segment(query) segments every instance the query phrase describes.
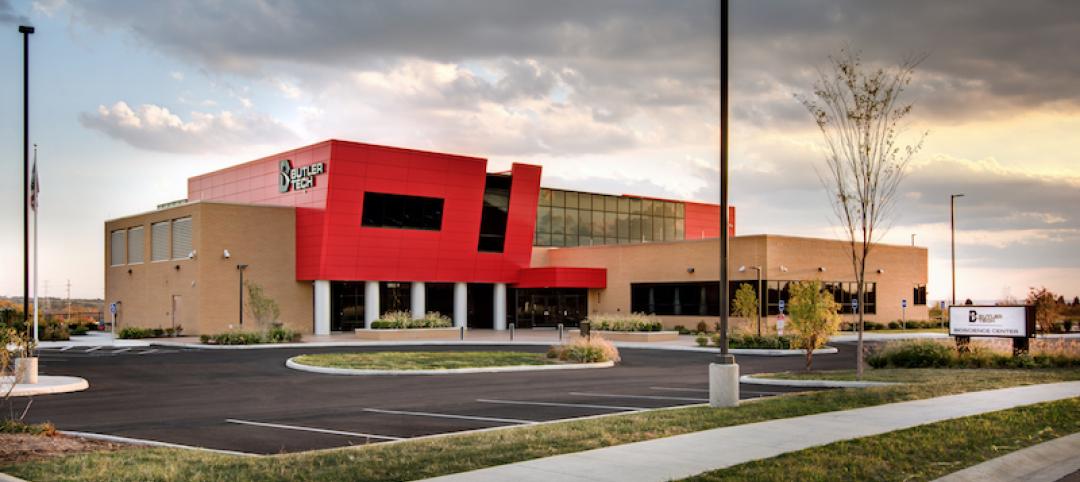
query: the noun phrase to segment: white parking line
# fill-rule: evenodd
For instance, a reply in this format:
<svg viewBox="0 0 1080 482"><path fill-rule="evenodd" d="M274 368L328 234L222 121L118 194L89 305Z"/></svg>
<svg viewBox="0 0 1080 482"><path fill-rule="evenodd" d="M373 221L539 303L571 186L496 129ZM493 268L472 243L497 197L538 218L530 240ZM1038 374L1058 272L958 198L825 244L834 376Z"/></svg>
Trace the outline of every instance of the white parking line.
<svg viewBox="0 0 1080 482"><path fill-rule="evenodd" d="M225 422L232 423L282 429L304 431L350 436L371 438L387 440L402 440L402 437L396 437L344 431L333 430L299 426L269 423L258 422L234 419L226 419Z"/></svg>
<svg viewBox="0 0 1080 482"><path fill-rule="evenodd" d="M654 400L668 400L685 401L706 402L710 399L697 398L661 396L653 395L635 395L613 394L582 392L569 392L569 395L593 397L620 398L630 398Z"/></svg>
<svg viewBox="0 0 1080 482"><path fill-rule="evenodd" d="M117 354L126 352L130 350L130 348L122 348L122 349L111 352L113 354Z"/></svg>
<svg viewBox="0 0 1080 482"><path fill-rule="evenodd" d="M75 347L73 346L66 346L61 348L58 350L62 352L65 351L69 350Z"/></svg>
<svg viewBox="0 0 1080 482"><path fill-rule="evenodd" d="M709 391L708 389L688 388L666 387L648 387L652 390L667 391L693 392L699 392L708 393Z"/></svg>
<svg viewBox="0 0 1080 482"><path fill-rule="evenodd" d="M477 399L477 402L485 403L504 404L527 405L563 407L582 408L589 408L615 410L632 411L639 411L648 410L648 408L641 407L619 406L569 403L546 402L526 401L508 400L486 399Z"/></svg>
<svg viewBox="0 0 1080 482"><path fill-rule="evenodd" d="M100 349L103 347L101 346L95 346L85 350L85 353L89 353Z"/></svg>
<svg viewBox="0 0 1080 482"><path fill-rule="evenodd" d="M401 415L422 416L440 418L446 418L472 420L496 422L502 423L523 424L533 424L538 422L531 420L499 418L476 416L461 415L425 412L402 411L365 408L364 411L369 412L388 414Z"/></svg>
<svg viewBox="0 0 1080 482"><path fill-rule="evenodd" d="M140 353L140 355L144 355L157 352L159 351L156 349L150 349Z"/></svg>

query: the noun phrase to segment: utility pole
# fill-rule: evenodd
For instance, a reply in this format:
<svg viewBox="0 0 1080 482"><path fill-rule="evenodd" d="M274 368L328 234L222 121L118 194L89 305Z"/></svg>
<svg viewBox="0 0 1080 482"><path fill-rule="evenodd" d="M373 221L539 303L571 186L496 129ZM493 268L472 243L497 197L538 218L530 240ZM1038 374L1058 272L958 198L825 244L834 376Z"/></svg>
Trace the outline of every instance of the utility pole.
<svg viewBox="0 0 1080 482"><path fill-rule="evenodd" d="M66 306L66 321L70 323L71 315L71 305L70 288L71 286L70 279L68 279L66 285L66 299L67 297Z"/></svg>

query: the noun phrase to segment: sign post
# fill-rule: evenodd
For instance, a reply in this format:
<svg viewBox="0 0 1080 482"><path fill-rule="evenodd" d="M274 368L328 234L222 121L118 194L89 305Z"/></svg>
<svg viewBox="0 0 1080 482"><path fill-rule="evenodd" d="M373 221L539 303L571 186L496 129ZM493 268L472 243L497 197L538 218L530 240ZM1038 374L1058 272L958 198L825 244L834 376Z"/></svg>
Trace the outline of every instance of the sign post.
<svg viewBox="0 0 1080 482"><path fill-rule="evenodd" d="M853 316L858 313L858 301L857 297L850 300L850 304ZM861 331L862 327L854 325L858 322L853 321L853 332L857 332Z"/></svg>
<svg viewBox="0 0 1080 482"><path fill-rule="evenodd" d="M783 336L783 332L785 323L785 300L780 299L778 303L778 308L779 312L777 317L776 324L777 332L778 336Z"/></svg>
<svg viewBox="0 0 1080 482"><path fill-rule="evenodd" d="M960 305L949 307L949 334L957 338L958 345L962 346L961 339L967 340L974 336L1012 338L1014 356L1029 351L1029 339L1035 337L1035 308L1030 305L996 306L982 305Z"/></svg>
<svg viewBox="0 0 1080 482"><path fill-rule="evenodd" d="M112 303L108 306L110 311L112 320L111 326L111 330L114 337L114 339L117 332L116 329L117 307L117 303Z"/></svg>
<svg viewBox="0 0 1080 482"><path fill-rule="evenodd" d="M907 300L902 298L901 302L902 310L902 314L901 325L903 330L906 330L906 312Z"/></svg>

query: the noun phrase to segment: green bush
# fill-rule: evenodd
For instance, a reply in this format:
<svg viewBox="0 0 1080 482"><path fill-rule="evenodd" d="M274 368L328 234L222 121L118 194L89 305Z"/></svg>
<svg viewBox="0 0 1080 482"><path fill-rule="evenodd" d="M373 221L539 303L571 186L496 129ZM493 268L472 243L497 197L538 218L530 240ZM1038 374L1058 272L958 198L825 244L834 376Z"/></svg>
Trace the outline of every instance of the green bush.
<svg viewBox="0 0 1080 482"><path fill-rule="evenodd" d="M986 348L976 344L971 344L968 351L961 353L954 345L931 340L916 340L890 343L870 353L866 360L872 368L1061 368L1080 367L1080 354L1065 349L1035 350L1030 354L1015 356Z"/></svg>
<svg viewBox="0 0 1080 482"><path fill-rule="evenodd" d="M246 345L263 343L264 338L262 334L257 332L250 332L234 331L222 333L200 336L200 341L205 344L214 345Z"/></svg>
<svg viewBox="0 0 1080 482"><path fill-rule="evenodd" d="M81 325L77 325L70 330L71 335L86 335L89 331L89 327L86 325Z"/></svg>
<svg viewBox="0 0 1080 482"><path fill-rule="evenodd" d="M678 332L681 335L689 335L693 333L683 325L675 325L673 329L673 330Z"/></svg>
<svg viewBox="0 0 1080 482"><path fill-rule="evenodd" d="M759 336L755 334L747 334L743 335L734 335L729 338L729 347L743 349L791 349L792 341L792 337L788 336L766 335Z"/></svg>
<svg viewBox="0 0 1080 482"><path fill-rule="evenodd" d="M617 314L597 314L589 317L589 321L594 329L601 331L640 332L652 332L663 331L663 324L657 318L641 313L632 313L627 315Z"/></svg>
<svg viewBox="0 0 1080 482"><path fill-rule="evenodd" d="M412 319L411 311L394 311L385 314L377 320L371 323L371 329L406 329L429 328L447 328L453 326L453 321L448 317L438 312L430 312L426 313L425 317L420 319Z"/></svg>
<svg viewBox="0 0 1080 482"><path fill-rule="evenodd" d="M901 327L901 322L897 321L892 321L888 323L888 328L893 330L900 329Z"/></svg>
<svg viewBox="0 0 1080 482"><path fill-rule="evenodd" d="M703 333L700 333L696 336L695 341L699 347L703 347L707 346L709 342L709 338Z"/></svg>
<svg viewBox="0 0 1080 482"><path fill-rule="evenodd" d="M165 332L159 328L154 329L137 327L123 327L117 334L117 338L124 339L132 339L151 338L159 336Z"/></svg>
<svg viewBox="0 0 1080 482"><path fill-rule="evenodd" d="M66 341L70 339L70 335L67 324L54 320L50 319L39 325L39 340L44 341Z"/></svg>
<svg viewBox="0 0 1080 482"><path fill-rule="evenodd" d="M606 340L599 336L594 336L589 338L578 338L570 343L551 347L548 352L548 356L563 361L579 363L592 363L608 361L619 361L620 357L617 348Z"/></svg>
<svg viewBox="0 0 1080 482"><path fill-rule="evenodd" d="M300 341L301 337L301 333L297 331L288 329L280 326L276 326L267 331L266 338L267 343L287 343Z"/></svg>

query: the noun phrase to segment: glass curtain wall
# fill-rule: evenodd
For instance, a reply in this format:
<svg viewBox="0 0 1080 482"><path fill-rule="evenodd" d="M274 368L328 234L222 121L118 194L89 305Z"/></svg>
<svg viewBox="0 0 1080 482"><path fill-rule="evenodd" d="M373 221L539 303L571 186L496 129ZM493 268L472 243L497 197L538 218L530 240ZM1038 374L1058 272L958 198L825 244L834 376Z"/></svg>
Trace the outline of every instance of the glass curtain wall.
<svg viewBox="0 0 1080 482"><path fill-rule="evenodd" d="M534 246L586 246L604 244L625 244L685 239L685 204L677 202L549 189L544 188L540 191Z"/></svg>

